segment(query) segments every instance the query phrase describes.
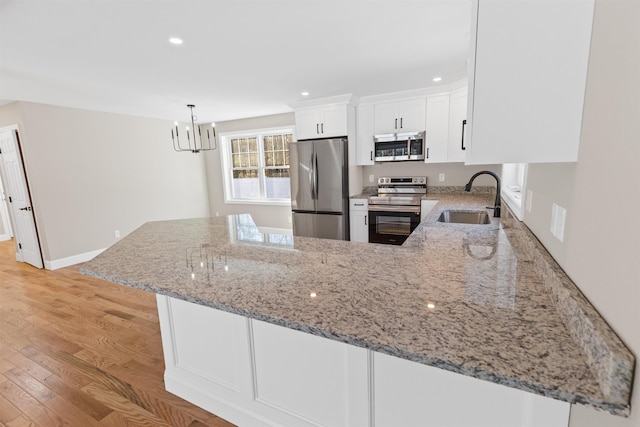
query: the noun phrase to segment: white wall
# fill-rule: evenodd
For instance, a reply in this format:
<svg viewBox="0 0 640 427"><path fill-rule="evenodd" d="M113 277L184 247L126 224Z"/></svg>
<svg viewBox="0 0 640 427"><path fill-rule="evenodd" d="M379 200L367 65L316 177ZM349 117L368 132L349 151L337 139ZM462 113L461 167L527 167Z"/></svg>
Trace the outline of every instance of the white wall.
<svg viewBox="0 0 640 427"><path fill-rule="evenodd" d="M534 192L532 213L525 213L525 222L547 248L592 303L638 358L640 354L640 224L637 217L640 210L640 142L637 125L640 112L640 4L637 0L597 0L596 4L579 157L576 164L533 164L529 166L528 187ZM632 409L630 418L617 417L579 406L572 407L571 427L640 427L640 395L639 366L636 360L636 379L632 399ZM567 208L567 224L564 242L557 241L549 232L552 202Z"/></svg>
<svg viewBox="0 0 640 427"><path fill-rule="evenodd" d="M219 149L214 151L205 152L205 158L209 197L209 207L212 215L224 215L240 213L250 213L258 227L290 228L289 218L291 214L291 206L272 206L245 204L237 204L225 203L222 176L221 153ZM229 132L239 132L249 130L279 127L294 126L294 113L285 113L274 115L257 117L216 123L216 130L217 134Z"/></svg>
<svg viewBox="0 0 640 427"><path fill-rule="evenodd" d="M19 102L0 108L0 123L21 118L21 140L45 261L53 261L105 248L116 242L114 231L118 229L123 237L145 222L154 220L209 216L203 156L190 153L177 153L173 151L170 133L172 122L168 121L24 102ZM16 103L21 113L21 117L14 115Z"/></svg>

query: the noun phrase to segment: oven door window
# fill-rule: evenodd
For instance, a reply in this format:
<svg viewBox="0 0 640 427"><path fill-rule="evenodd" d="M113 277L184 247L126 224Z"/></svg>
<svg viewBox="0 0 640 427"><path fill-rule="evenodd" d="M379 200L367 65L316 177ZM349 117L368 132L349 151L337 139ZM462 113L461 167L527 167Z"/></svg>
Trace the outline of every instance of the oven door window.
<svg viewBox="0 0 640 427"><path fill-rule="evenodd" d="M369 210L369 217L370 221L369 230L369 242L374 243L378 243L400 245L405 241L418 225L420 216L418 212L401 212L375 211Z"/></svg>
<svg viewBox="0 0 640 427"><path fill-rule="evenodd" d="M412 222L410 217L394 216L377 216L375 222L376 234L381 235L409 236L412 231Z"/></svg>

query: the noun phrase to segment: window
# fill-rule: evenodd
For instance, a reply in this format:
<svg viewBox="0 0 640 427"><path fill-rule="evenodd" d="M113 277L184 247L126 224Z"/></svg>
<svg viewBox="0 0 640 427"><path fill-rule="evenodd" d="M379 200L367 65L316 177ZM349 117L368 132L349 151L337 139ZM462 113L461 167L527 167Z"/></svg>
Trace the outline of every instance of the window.
<svg viewBox="0 0 640 427"><path fill-rule="evenodd" d="M225 191L225 201L233 203L255 203L290 204L289 142L293 140L293 129L270 129L266 130L252 131L240 134L222 134L221 139L224 187Z"/></svg>
<svg viewBox="0 0 640 427"><path fill-rule="evenodd" d="M524 200L524 192L526 188L526 177L528 164L522 163L514 163L510 164L502 164L502 198L518 218L522 221L524 213L524 208L523 204Z"/></svg>

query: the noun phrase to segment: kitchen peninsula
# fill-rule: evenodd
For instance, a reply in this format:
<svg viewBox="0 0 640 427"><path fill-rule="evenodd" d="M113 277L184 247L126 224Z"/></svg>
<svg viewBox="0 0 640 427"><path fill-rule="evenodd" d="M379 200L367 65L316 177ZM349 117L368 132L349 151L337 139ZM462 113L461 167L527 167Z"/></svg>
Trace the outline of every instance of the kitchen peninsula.
<svg viewBox="0 0 640 427"><path fill-rule="evenodd" d="M487 225L444 224L436 221L442 209L484 209L486 199L471 195L436 195L440 202L403 245L399 247L261 233L248 215L156 222L147 223L91 261L81 266L82 273L157 293L166 366L165 383L168 390L239 425L362 426L414 425L419 419L437 426L566 426L570 403L586 404L619 415L628 415L634 360L632 354L540 248L540 244L514 221L507 211Z"/></svg>

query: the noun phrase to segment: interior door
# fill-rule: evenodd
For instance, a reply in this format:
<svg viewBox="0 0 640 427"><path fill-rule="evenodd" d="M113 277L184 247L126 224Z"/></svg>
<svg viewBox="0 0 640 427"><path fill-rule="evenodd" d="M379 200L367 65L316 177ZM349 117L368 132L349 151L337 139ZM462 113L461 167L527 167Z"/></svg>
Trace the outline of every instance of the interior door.
<svg viewBox="0 0 640 427"><path fill-rule="evenodd" d="M0 234L0 241L4 240L8 240L13 237L13 233L10 219L8 209L8 198L4 190L4 186L0 174L0 212L2 227L2 234Z"/></svg>
<svg viewBox="0 0 640 427"><path fill-rule="evenodd" d="M318 212L344 212L344 175L345 153L345 139L325 139L314 141L315 158L316 182L316 208Z"/></svg>
<svg viewBox="0 0 640 427"><path fill-rule="evenodd" d="M291 203L293 211L315 211L315 204L314 189L315 181L313 141L310 140L306 141L297 141L289 143L290 165L290 175Z"/></svg>
<svg viewBox="0 0 640 427"><path fill-rule="evenodd" d="M35 225L35 219L25 175L18 143L17 129L0 131L0 157L2 161L2 176L9 204L10 215L12 220L17 249L17 258L38 268L43 268L43 262L41 254L38 236Z"/></svg>

